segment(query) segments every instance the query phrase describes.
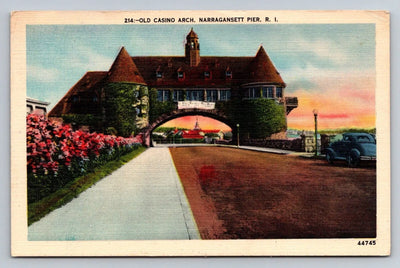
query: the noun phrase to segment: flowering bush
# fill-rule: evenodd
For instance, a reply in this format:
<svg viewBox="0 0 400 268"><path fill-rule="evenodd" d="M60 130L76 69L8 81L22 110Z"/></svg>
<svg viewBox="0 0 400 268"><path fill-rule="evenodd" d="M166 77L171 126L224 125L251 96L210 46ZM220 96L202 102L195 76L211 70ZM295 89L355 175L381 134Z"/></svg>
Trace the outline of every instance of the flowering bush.
<svg viewBox="0 0 400 268"><path fill-rule="evenodd" d="M55 191L73 179L85 173L106 162L117 158L137 148L142 143L141 136L128 138L118 137L95 132L91 133L79 130L73 131L69 125L58 125L46 119L42 116L30 113L27 117L27 161L28 183L28 202L33 202L39 200L50 193Z"/></svg>

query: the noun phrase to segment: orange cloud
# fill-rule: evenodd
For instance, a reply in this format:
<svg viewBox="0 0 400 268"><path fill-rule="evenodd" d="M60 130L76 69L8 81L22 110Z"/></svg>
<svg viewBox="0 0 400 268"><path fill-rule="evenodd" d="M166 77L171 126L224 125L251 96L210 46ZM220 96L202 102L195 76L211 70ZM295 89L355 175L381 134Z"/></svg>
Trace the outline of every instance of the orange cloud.
<svg viewBox="0 0 400 268"><path fill-rule="evenodd" d="M291 112L288 118L288 127L299 129L314 129L314 117L312 111L318 109L318 125L320 129L331 129L348 127L367 128L375 127L375 80L373 75L355 73L341 78L337 77L319 78L316 79L316 86L318 90L314 88L309 90L301 89L296 90L290 95L297 96L299 101L299 107Z"/></svg>

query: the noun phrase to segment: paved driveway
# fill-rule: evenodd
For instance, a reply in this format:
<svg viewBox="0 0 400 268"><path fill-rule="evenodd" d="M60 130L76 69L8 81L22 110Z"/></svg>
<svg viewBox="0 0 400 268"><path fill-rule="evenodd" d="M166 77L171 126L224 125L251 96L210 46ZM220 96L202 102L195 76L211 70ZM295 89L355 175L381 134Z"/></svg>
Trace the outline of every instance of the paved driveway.
<svg viewBox="0 0 400 268"><path fill-rule="evenodd" d="M28 229L28 240L148 240L199 239L199 233L171 157L168 148L150 148L142 154L100 181L71 202L56 210L32 225Z"/></svg>

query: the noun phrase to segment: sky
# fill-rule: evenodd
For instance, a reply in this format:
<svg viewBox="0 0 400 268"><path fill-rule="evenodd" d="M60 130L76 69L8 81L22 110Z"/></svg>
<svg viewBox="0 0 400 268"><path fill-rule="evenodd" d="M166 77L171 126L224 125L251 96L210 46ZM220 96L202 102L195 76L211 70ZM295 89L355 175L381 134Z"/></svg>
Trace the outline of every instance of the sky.
<svg viewBox="0 0 400 268"><path fill-rule="evenodd" d="M298 97L299 107L293 110L287 118L288 128L305 129L312 129L314 125L313 109L318 109L318 121L320 129L331 129L347 127L370 128L375 127L375 26L371 24L289 24L195 25L27 25L27 96L50 102L49 109L53 107L78 80L88 71L108 71L123 45L131 56L184 56L184 39L192 26L199 37L201 56L254 56L261 44L264 48L287 85L284 95ZM178 118L172 123L182 127L193 126L196 118ZM202 128L222 128L211 119L203 118L200 121Z"/></svg>

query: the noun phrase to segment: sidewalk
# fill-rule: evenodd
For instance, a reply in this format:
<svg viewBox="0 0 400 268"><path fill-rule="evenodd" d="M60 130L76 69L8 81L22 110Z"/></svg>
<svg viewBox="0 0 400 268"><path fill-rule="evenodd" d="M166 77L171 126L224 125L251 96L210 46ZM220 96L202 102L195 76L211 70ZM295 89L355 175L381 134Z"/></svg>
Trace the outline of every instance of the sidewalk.
<svg viewBox="0 0 400 268"><path fill-rule="evenodd" d="M64 206L54 211L28 228L28 240L151 240L200 239L197 227L194 221L192 213L168 149L164 148L150 148L143 153L84 192L80 196Z"/></svg>
<svg viewBox="0 0 400 268"><path fill-rule="evenodd" d="M278 149L272 148L259 147L253 146L229 146L232 147L245 150L250 150L254 151L265 152L277 154L281 154L285 155L290 154L296 153L295 152L287 150Z"/></svg>
<svg viewBox="0 0 400 268"><path fill-rule="evenodd" d="M314 153L299 152L287 150L272 148L261 147L251 146L242 146L218 144L205 144L200 143L198 144L158 144L155 146L160 148L175 147L183 147L204 146L209 146L222 147L235 148L245 150L249 150L263 152L278 154L287 155L297 155L301 157L311 158L314 157ZM320 155L317 157L323 157L324 156Z"/></svg>

